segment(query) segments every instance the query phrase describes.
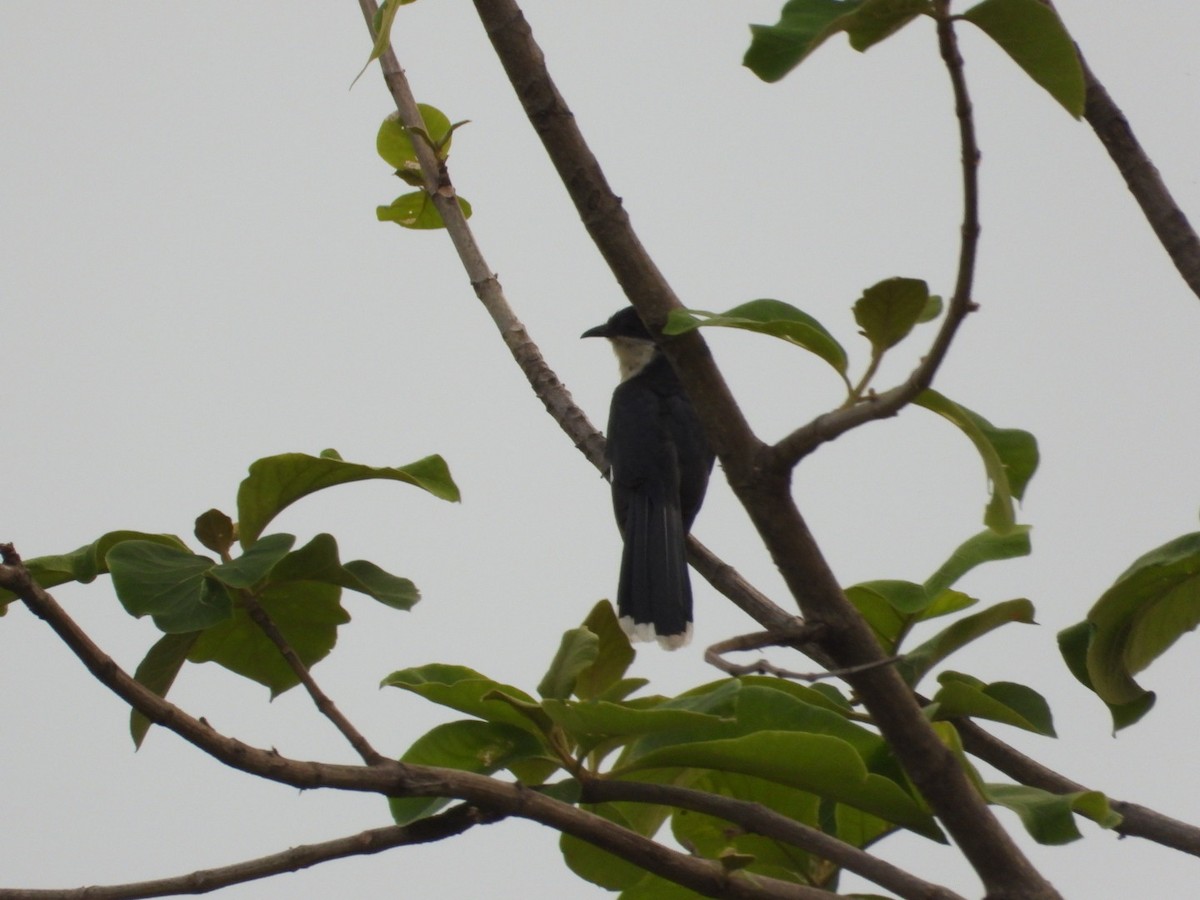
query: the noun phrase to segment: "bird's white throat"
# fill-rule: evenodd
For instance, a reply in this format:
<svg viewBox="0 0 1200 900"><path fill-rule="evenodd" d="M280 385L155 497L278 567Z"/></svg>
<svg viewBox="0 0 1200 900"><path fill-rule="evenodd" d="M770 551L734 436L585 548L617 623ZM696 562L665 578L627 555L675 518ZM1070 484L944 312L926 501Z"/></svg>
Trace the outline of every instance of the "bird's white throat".
<svg viewBox="0 0 1200 900"><path fill-rule="evenodd" d="M657 350L656 345L648 341L625 337L612 337L610 340L615 354L618 359L621 381L625 381L641 372L652 360Z"/></svg>

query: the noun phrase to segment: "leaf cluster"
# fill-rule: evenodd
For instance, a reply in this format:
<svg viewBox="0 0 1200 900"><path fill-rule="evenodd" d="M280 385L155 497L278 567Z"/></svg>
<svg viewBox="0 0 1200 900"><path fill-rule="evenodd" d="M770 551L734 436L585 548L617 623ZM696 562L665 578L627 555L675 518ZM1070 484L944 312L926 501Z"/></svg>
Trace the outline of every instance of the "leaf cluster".
<svg viewBox="0 0 1200 900"><path fill-rule="evenodd" d="M295 535L280 533L265 535L261 532L281 511L308 494L341 484L369 479L405 482L444 500L457 501L460 493L440 456L430 456L401 467L372 467L343 461L335 451L325 450L320 456L292 453L263 458L252 464L237 493L238 523L214 508L197 517L194 532L199 543L218 558L195 552L176 536L124 530L110 532L71 553L30 559L25 565L44 588L74 581L86 583L108 573L121 606L133 617L149 616L164 635L150 649L135 671L135 679L164 698L185 663L212 662L266 686L274 697L299 683L299 675L264 630L263 621L272 623L305 668L325 658L336 643L337 629L351 618L340 602L343 588L363 594L394 609L409 610L420 597L414 583L365 560L341 561L335 537L323 532L295 550ZM135 710L130 719L135 745L142 742L151 723ZM230 553L240 542L242 553L234 558ZM12 601L12 594L4 594L0 603Z"/></svg>
<svg viewBox="0 0 1200 900"><path fill-rule="evenodd" d="M844 31L853 49L862 52L889 37L919 17L934 15L935 3L930 0L790 0L782 8L779 22L773 25L751 25L752 40L743 63L766 82L781 80L829 38ZM1072 40L1052 6L1036 0L983 0L957 17L977 27L998 44L1029 77L1042 87L1075 118L1082 116L1085 97L1082 68Z"/></svg>
<svg viewBox="0 0 1200 900"><path fill-rule="evenodd" d="M860 849L902 829L942 842L942 831L886 743L855 708L854 699L830 684L802 685L776 678L748 676L707 683L673 697L639 694L647 683L626 673L635 655L608 601L598 603L581 627L567 631L535 695L460 665L430 664L393 672L383 682L470 717L435 726L411 745L401 761L491 775L504 770L527 786L574 804L649 838L668 826L676 840L695 853L743 871L835 890L840 868L782 838L743 830L722 819L657 801L587 802L589 786L599 780L685 788L757 804ZM1003 540L986 533L965 543L924 586L882 581L849 589L870 621L894 630L890 643L897 650L907 627L963 609L976 602L943 583L978 564L1028 551L1024 531ZM971 772L951 720L961 716L986 718L1052 736L1054 728L1046 702L1033 689L1010 683L985 684L966 675L947 671L938 678L942 686L926 710L946 742ZM1059 844L1080 837L1073 815L1082 814L1109 828L1120 822L1103 796L1090 792L1064 797L1012 784L986 784L976 775L977 788L991 801L1016 810L1037 841ZM1008 621L1031 621L1028 601L1012 601L958 620L903 657L912 682L952 653ZM667 883L579 838L563 835L560 845L566 862L579 876L628 897L652 896ZM392 798L391 815L402 826L437 813L448 798Z"/></svg>
<svg viewBox="0 0 1200 900"><path fill-rule="evenodd" d="M387 206L377 206L376 214L379 221L391 221L407 229L428 230L444 228L445 224L429 192L424 189L425 184L414 141L425 142L434 153L440 164L444 164L449 154L454 131L467 122L452 123L438 108L425 104L417 104L424 124L424 129L407 129L401 121L398 113L391 113L382 123L377 133L376 146L378 155L395 169L395 175L407 184L419 189L399 196ZM472 210L470 205L464 198L455 196L464 217L470 217Z"/></svg>

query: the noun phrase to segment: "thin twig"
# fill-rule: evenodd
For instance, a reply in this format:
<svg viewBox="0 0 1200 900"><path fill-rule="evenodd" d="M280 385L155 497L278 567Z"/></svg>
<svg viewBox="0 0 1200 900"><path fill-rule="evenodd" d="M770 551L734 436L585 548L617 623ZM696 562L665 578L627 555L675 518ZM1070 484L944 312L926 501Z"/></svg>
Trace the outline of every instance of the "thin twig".
<svg viewBox="0 0 1200 900"><path fill-rule="evenodd" d="M263 607L249 591L242 591L238 597L250 618L279 651L288 665L304 687L317 708L338 730L347 740L367 765L374 765L386 761L387 757L380 754L346 717L315 681L310 671Z"/></svg>
<svg viewBox="0 0 1200 900"><path fill-rule="evenodd" d="M971 296L980 231L978 177L980 153L976 137L971 103L964 76L963 62L947 15L938 17L939 44L952 86L960 139L963 203L959 257L954 291L947 306L945 318L928 351L905 381L892 389L873 394L854 406L838 409L822 415L781 439L774 448L781 459L793 465L818 447L867 422L895 415L930 386L965 318L978 308Z"/></svg>
<svg viewBox="0 0 1200 900"><path fill-rule="evenodd" d="M486 814L466 803L405 826L380 827L330 841L293 847L278 853L226 866L201 870L178 876L117 885L92 886L70 889L0 889L0 900L139 900L143 898L209 893L230 886L296 871L333 860L378 853L401 846L434 842L459 835L476 825L496 822L498 817Z"/></svg>
<svg viewBox="0 0 1200 900"><path fill-rule="evenodd" d="M764 658L745 664L735 664L724 658L723 654L733 652L744 652L771 646L782 646L795 647L817 642L828 632L823 625L809 625L801 623L791 630L757 632L738 636L715 643L706 649L704 658L706 662L734 677L751 674L770 675L780 678L812 682L834 678L841 678L869 671L875 668L892 664L899 660L900 656L891 656L848 667L836 667L813 673L801 673L777 667Z"/></svg>
<svg viewBox="0 0 1200 900"><path fill-rule="evenodd" d="M583 801L591 803L625 801L664 805L717 817L740 827L745 831L795 846L861 876L907 900L963 900L960 896L947 888L928 882L817 829L805 825L758 804L678 786L611 779L593 779L583 784Z"/></svg>

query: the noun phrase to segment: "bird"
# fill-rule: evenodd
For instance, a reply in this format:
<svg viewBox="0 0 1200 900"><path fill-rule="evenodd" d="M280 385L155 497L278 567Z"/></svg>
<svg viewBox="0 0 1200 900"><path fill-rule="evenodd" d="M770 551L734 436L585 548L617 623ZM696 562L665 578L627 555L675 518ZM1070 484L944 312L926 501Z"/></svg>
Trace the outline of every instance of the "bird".
<svg viewBox="0 0 1200 900"><path fill-rule="evenodd" d="M657 641L664 649L675 650L689 643L692 633L692 596L686 557L686 539L703 502L715 458L695 411L674 369L633 307L625 307L603 323L584 332L582 338L607 337L618 360L621 379L612 396L608 426L606 452L614 512L624 542L617 593L617 613L622 629L634 641Z"/></svg>

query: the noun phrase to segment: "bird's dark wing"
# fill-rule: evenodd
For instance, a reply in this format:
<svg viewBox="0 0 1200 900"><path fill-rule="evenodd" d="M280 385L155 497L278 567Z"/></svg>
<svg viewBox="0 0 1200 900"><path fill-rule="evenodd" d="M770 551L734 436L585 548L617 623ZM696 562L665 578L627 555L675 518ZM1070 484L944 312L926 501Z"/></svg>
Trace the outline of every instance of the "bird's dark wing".
<svg viewBox="0 0 1200 900"><path fill-rule="evenodd" d="M714 463L714 454L709 446L694 409L681 388L678 393L671 394L664 398L666 418L675 450L679 476L679 490L680 506L685 534L690 530L703 502Z"/></svg>
<svg viewBox="0 0 1200 900"><path fill-rule="evenodd" d="M618 612L627 630L640 639L658 638L661 643L677 646L685 642L690 632L692 600L686 560L686 526L680 499L681 461L676 424L673 420L673 400L683 396L672 390L663 391L663 372L652 365L642 374L624 381L614 392L608 431L608 456L611 467L614 511L625 542L618 591ZM674 379L668 367L665 374Z"/></svg>

